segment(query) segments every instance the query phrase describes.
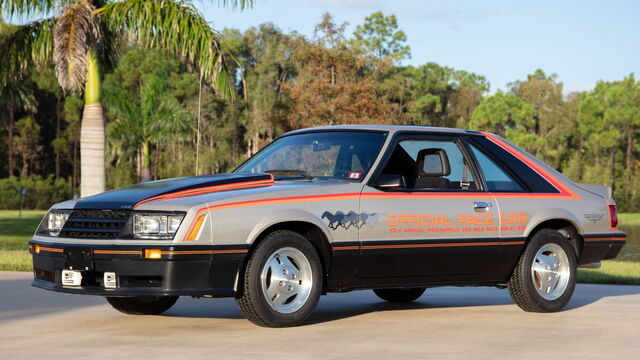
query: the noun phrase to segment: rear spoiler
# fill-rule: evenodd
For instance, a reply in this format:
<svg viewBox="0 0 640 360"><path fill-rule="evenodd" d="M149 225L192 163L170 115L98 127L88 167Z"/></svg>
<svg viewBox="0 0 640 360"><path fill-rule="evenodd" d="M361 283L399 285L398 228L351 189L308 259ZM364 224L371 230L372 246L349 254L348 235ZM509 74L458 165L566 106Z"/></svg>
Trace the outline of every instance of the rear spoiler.
<svg viewBox="0 0 640 360"><path fill-rule="evenodd" d="M581 189L589 192L593 194L601 197L607 201L612 201L612 191L611 187L605 186L599 186L586 184L574 183L575 185Z"/></svg>

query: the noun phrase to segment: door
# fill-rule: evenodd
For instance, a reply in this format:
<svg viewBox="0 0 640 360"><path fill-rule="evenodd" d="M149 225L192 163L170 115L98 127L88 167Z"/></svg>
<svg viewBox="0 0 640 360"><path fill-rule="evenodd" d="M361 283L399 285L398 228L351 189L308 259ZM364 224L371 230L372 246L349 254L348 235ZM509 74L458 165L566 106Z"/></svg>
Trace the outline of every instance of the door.
<svg viewBox="0 0 640 360"><path fill-rule="evenodd" d="M369 286L477 282L489 278L490 269L499 251L497 207L494 199L484 191L463 142L458 137L401 135L396 139L385 162L369 184L365 186L361 198L361 210L368 218L360 229L362 252L357 274L361 282ZM376 179L382 176L403 176L404 187L382 188L376 186Z"/></svg>

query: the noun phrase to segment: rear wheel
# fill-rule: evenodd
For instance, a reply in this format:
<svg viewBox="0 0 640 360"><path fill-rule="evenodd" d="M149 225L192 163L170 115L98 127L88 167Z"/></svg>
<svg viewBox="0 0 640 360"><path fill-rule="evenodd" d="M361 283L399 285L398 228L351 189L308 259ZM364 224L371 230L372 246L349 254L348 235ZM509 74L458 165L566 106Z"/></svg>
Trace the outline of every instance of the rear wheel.
<svg viewBox="0 0 640 360"><path fill-rule="evenodd" d="M560 311L569 301L575 288L577 263L575 251L563 235L556 230L544 229L536 233L531 239L520 259L508 283L511 296L518 306L528 312L551 312Z"/></svg>
<svg viewBox="0 0 640 360"><path fill-rule="evenodd" d="M247 263L241 296L236 299L238 306L247 319L260 326L275 327L295 326L304 322L312 313L318 302L322 287L323 274L320 259L313 245L304 237L297 233L289 231L276 231L267 236L255 249Z"/></svg>
<svg viewBox="0 0 640 360"><path fill-rule="evenodd" d="M410 302L415 300L421 296L425 292L426 288L420 287L422 288L404 288L382 289L375 289L373 290L376 295L382 299L391 302Z"/></svg>
<svg viewBox="0 0 640 360"><path fill-rule="evenodd" d="M110 305L122 313L134 315L153 315L163 313L174 305L178 299L178 296L145 296L143 297L108 297L106 298Z"/></svg>

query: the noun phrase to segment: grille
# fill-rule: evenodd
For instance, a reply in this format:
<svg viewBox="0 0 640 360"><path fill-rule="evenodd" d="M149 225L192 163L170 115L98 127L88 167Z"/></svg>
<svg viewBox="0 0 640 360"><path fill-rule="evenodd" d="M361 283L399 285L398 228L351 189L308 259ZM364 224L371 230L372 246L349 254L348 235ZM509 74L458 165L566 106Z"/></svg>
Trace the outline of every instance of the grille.
<svg viewBox="0 0 640 360"><path fill-rule="evenodd" d="M89 210L73 210L65 224L59 236L62 237L99 239L116 239L131 215L129 211Z"/></svg>

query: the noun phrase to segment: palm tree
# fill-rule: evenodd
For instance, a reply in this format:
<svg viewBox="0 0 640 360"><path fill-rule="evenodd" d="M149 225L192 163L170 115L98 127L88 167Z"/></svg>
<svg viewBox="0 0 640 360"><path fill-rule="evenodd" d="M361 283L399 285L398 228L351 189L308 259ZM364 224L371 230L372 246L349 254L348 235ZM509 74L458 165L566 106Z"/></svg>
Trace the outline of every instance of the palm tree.
<svg viewBox="0 0 640 360"><path fill-rule="evenodd" d="M108 111L116 118L108 126L109 139L113 142L111 148L117 151L125 152L131 149L137 150L141 156L141 181L151 181L150 160L150 147L161 142L183 136L187 136L191 133L193 116L176 98L168 94L167 74L161 71L156 71L155 73L145 74L141 77L141 84L137 99L130 91L117 86L111 87L104 93Z"/></svg>
<svg viewBox="0 0 640 360"><path fill-rule="evenodd" d="M233 97L234 93L223 59L223 43L220 35L209 26L190 0L0 0L0 16L31 18L53 16L18 26L0 38L0 87L5 87L11 74L21 73L33 65L40 66L53 62L58 82L65 91L84 91L85 99L80 137L81 159L81 196L88 196L105 190L104 142L105 125L101 103L100 80L100 69L110 67L115 61L119 40L124 38L146 48L158 48L179 56L183 61L199 68L201 78L210 81L222 96ZM252 5L253 0L210 0L225 5L244 7Z"/></svg>

